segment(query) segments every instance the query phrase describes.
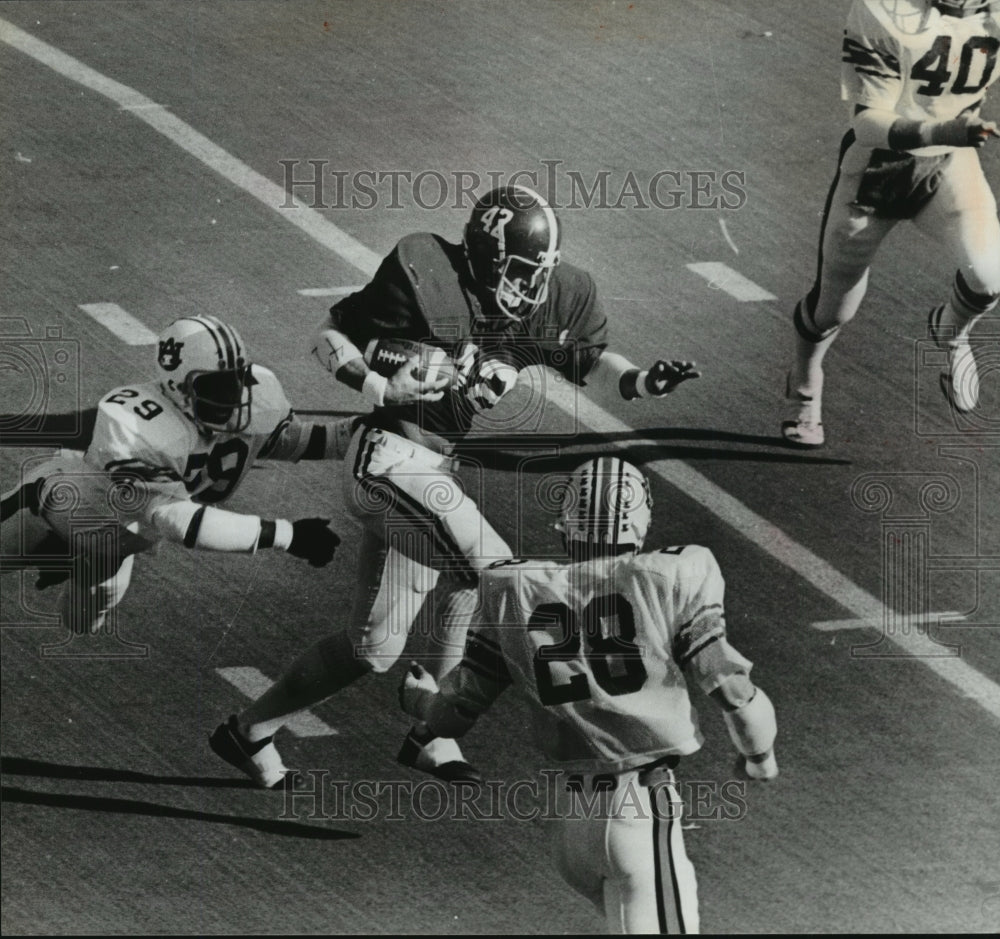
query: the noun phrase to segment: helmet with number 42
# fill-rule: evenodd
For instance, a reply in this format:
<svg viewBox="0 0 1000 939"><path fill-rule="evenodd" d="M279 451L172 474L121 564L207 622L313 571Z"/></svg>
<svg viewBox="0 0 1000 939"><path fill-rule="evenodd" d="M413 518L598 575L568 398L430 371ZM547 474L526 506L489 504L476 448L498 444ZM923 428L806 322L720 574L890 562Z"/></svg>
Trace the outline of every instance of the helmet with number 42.
<svg viewBox="0 0 1000 939"><path fill-rule="evenodd" d="M201 315L179 318L164 329L158 337L157 373L163 393L204 433L238 433L248 428L251 420L252 387L255 383L243 341L237 331L214 316Z"/></svg>
<svg viewBox="0 0 1000 939"><path fill-rule="evenodd" d="M518 322L530 314L547 296L550 277L559 260L560 226L554 211L541 196L526 187L513 185L496 188L478 200L465 229L463 241L473 278L481 288L493 295L498 312Z"/></svg>

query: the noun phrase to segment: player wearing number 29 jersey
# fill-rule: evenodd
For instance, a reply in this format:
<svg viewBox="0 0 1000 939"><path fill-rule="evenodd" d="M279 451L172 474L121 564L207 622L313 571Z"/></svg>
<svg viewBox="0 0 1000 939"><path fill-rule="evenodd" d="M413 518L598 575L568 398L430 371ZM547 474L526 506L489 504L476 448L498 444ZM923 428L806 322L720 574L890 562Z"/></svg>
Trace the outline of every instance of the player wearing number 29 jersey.
<svg viewBox="0 0 1000 939"><path fill-rule="evenodd" d="M704 742L686 689L689 678L722 707L731 738L741 755L741 769L753 779L770 779L778 772L773 750L776 728L774 709L766 694L749 680L751 663L729 644L725 631L723 578L711 551L699 545L640 553L650 520L651 500L646 480L636 468L612 456L586 462L570 476L559 525L573 563L516 560L500 564L482 574L482 602L467 638L464 659L436 685L431 676L413 664L400 690L403 707L438 733L462 736L505 689L513 686L528 703L544 768L565 770L565 786L556 791L556 856L563 877L605 914L610 932L698 932L698 905L695 873L686 855L680 822L682 807L672 770Z"/></svg>
<svg viewBox="0 0 1000 939"><path fill-rule="evenodd" d="M976 151L1000 135L996 124L980 114L988 90L1000 77L1000 3L983 0L854 0L847 18L842 53L842 95L852 108L852 124L842 143L838 169L822 217L818 270L813 287L794 309L796 352L785 390L793 409L781 428L786 439L797 446L816 447L826 442L821 413L824 378L823 359L842 327L855 316L866 292L871 263L883 240L900 220L911 219L957 268L949 300L931 310L926 334L941 351L930 350L943 364L939 383L949 405L961 413L977 409L980 384L971 336L975 324L1000 301L1000 228L994 196Z"/></svg>
<svg viewBox="0 0 1000 939"><path fill-rule="evenodd" d="M269 369L251 363L237 331L212 316L194 316L175 321L160 336L157 358L159 381L118 387L100 401L91 442L85 453L65 451L34 468L15 492L3 499L4 515L26 507L77 555L83 555L65 591L62 606L63 620L77 632L96 631L128 587L134 554L165 538L190 548L249 553L268 547L283 549L318 566L331 560L338 540L323 519L267 520L214 507L234 493L255 459L341 458L350 435L350 420L325 426L297 420L276 377ZM112 532L112 538L83 537L96 531Z"/></svg>

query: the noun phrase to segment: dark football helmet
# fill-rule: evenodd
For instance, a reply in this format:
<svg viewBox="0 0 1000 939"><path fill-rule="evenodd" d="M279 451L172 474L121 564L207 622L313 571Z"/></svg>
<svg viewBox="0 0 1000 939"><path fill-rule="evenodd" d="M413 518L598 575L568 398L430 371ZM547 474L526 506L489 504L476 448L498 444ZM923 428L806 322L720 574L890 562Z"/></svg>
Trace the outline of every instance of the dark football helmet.
<svg viewBox="0 0 1000 939"><path fill-rule="evenodd" d="M463 241L472 275L478 285L493 296L498 310L512 320L519 321L529 315L546 297L552 272L559 261L560 226L554 211L540 195L525 187L513 185L498 188L479 199L465 228Z"/></svg>
<svg viewBox="0 0 1000 939"><path fill-rule="evenodd" d="M170 400L204 433L241 432L248 428L251 420L252 387L255 382L243 341L235 329L213 316L201 315L176 319L158 337L157 372L161 387Z"/></svg>

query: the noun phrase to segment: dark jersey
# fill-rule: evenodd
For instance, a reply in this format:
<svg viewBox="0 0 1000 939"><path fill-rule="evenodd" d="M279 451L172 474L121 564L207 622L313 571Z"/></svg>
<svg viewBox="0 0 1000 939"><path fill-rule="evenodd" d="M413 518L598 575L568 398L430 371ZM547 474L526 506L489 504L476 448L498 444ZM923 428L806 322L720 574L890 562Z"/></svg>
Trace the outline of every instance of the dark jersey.
<svg viewBox="0 0 1000 939"><path fill-rule="evenodd" d="M495 402L508 388L503 377L531 366L549 366L576 384L582 384L606 345L606 319L590 274L565 262L553 269L546 300L519 324L484 310L476 294L462 247L429 233L417 233L403 238L382 263L370 283L330 308L330 326L343 333L362 351L375 338L396 337L431 343L444 349L456 361L461 360L471 342L476 347L475 361L467 381L446 392L442 401L376 409L368 422L437 449L446 449L467 435L476 413Z"/></svg>

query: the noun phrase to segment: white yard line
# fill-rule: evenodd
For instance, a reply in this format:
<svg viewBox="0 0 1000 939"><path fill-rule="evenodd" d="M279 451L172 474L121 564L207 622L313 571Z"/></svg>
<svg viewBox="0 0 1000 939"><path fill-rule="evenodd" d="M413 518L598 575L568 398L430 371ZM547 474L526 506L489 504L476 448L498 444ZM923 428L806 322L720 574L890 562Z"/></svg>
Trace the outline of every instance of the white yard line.
<svg viewBox="0 0 1000 939"><path fill-rule="evenodd" d="M226 667L215 669L218 674L250 699L255 700L271 687L273 683L268 677L254 667ZM285 726L294 735L300 737L316 737L337 735L338 731L327 724L308 710L292 716Z"/></svg>
<svg viewBox="0 0 1000 939"><path fill-rule="evenodd" d="M363 285L355 286L343 286L320 288L307 288L299 289L297 293L306 297L331 297L346 296L352 293L359 291Z"/></svg>
<svg viewBox="0 0 1000 939"><path fill-rule="evenodd" d="M704 278L712 289L719 289L741 302L753 302L775 300L775 296L728 266L720 262L699 262L686 265L688 269Z"/></svg>
<svg viewBox="0 0 1000 939"><path fill-rule="evenodd" d="M874 624L887 622L888 612L881 602L785 533L682 461L660 460L647 465L646 470L679 488L768 554L860 620ZM382 258L314 210L299 202L296 209L280 209L286 198L283 188L260 175L183 122L161 109L144 109L131 112L192 155L274 211L370 278ZM1000 685L959 658L941 658L941 646L919 632L885 636L912 660L918 661L1000 722ZM135 91L108 78L0 18L0 39L53 69L124 106L153 103ZM621 433L633 430L621 420L585 398L570 391L565 382L547 382L553 402L599 433Z"/></svg>
<svg viewBox="0 0 1000 939"><path fill-rule="evenodd" d="M111 303L93 303L91 304L80 304L79 308L127 344L135 346L144 345L151 345L157 343L157 335L150 330L142 323L117 304Z"/></svg>

